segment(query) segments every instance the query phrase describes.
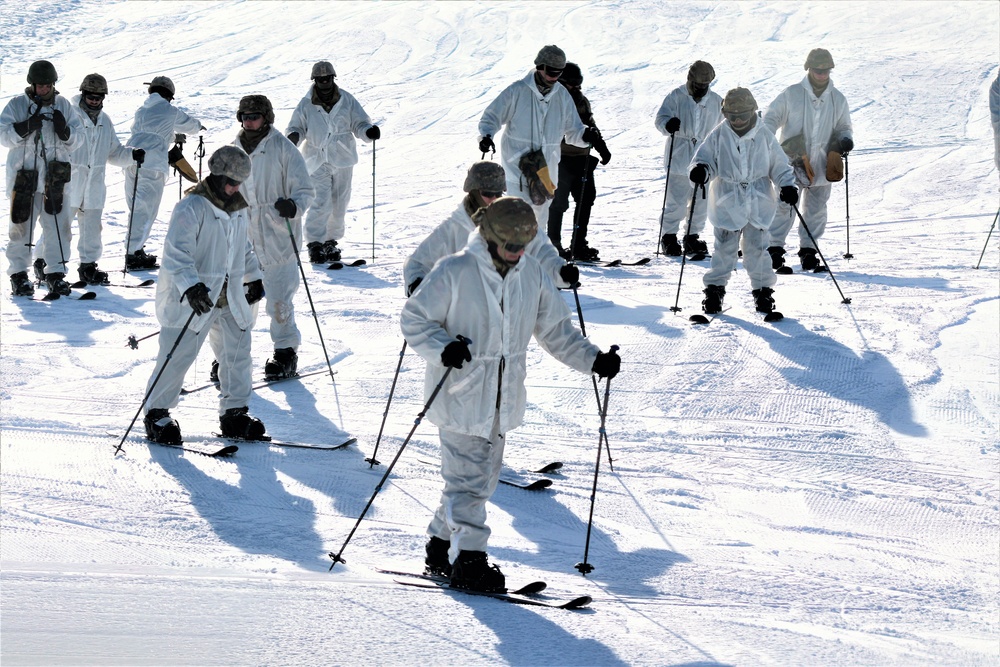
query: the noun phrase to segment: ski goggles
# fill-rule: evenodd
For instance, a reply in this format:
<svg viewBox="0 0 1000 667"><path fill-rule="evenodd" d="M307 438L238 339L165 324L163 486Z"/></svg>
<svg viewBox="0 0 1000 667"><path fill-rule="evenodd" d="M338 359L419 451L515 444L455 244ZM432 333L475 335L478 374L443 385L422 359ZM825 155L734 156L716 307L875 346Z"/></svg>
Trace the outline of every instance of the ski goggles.
<svg viewBox="0 0 1000 667"><path fill-rule="evenodd" d="M487 198L496 199L502 197L503 193L502 191L480 191L480 193L483 198Z"/></svg>
<svg viewBox="0 0 1000 667"><path fill-rule="evenodd" d="M317 83L323 85L327 84L333 81L334 77L329 75L316 77L313 80Z"/></svg>
<svg viewBox="0 0 1000 667"><path fill-rule="evenodd" d="M105 94L97 93L84 93L84 99L88 101L92 101L97 102L105 100Z"/></svg>
<svg viewBox="0 0 1000 667"><path fill-rule="evenodd" d="M731 112L724 112L725 117L732 123L743 124L749 122L754 116L756 112L754 111L748 111L735 113Z"/></svg>
<svg viewBox="0 0 1000 667"><path fill-rule="evenodd" d="M564 68L557 68L546 65L540 65L539 69L543 70L549 77L557 78L562 75Z"/></svg>
<svg viewBox="0 0 1000 667"><path fill-rule="evenodd" d="M511 254L517 254L525 249L525 244L505 243L502 248L507 252Z"/></svg>
<svg viewBox="0 0 1000 667"><path fill-rule="evenodd" d="M241 120L246 121L254 121L263 118L263 115L259 113L241 113Z"/></svg>
<svg viewBox="0 0 1000 667"><path fill-rule="evenodd" d="M227 185L231 187L237 187L241 186L241 182L233 179L227 176L226 178L225 176L225 185Z"/></svg>
<svg viewBox="0 0 1000 667"><path fill-rule="evenodd" d="M831 68L810 68L810 70L813 74L822 76L823 75L829 75L831 71Z"/></svg>

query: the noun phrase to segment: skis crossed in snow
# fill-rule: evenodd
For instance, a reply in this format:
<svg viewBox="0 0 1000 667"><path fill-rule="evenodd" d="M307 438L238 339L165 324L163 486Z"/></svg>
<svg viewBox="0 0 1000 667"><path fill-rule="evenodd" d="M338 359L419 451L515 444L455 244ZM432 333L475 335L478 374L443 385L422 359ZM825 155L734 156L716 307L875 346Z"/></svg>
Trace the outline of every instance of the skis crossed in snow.
<svg viewBox="0 0 1000 667"><path fill-rule="evenodd" d="M585 595L576 597L566 601L548 600L535 597L548 587L545 581L534 581L515 590L509 590L505 592L486 592L460 588L451 586L447 578L438 576L381 569L376 570L381 573L393 576L393 580L400 584L420 588L443 591L451 591L483 597L488 597L519 605L538 606L571 610L583 608L592 602L591 596Z"/></svg>

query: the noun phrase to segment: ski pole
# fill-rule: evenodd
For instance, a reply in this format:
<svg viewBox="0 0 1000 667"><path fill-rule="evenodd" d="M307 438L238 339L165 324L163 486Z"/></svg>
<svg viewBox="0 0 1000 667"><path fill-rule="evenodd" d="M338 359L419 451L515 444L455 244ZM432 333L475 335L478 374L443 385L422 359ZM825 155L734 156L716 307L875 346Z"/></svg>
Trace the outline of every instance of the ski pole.
<svg viewBox="0 0 1000 667"><path fill-rule="evenodd" d="M196 147L195 156L198 158L199 162L198 172L199 182L202 180L202 173L203 159L206 154L205 150L204 143L203 135L199 135L199 143L197 149Z"/></svg>
<svg viewBox="0 0 1000 667"><path fill-rule="evenodd" d="M192 309L191 315L190 315L182 328L170 350L165 357L163 365L160 369L145 395L140 406L128 427L114 453L115 456L122 450L123 444L146 404L150 395L161 377L179 344L182 338L197 313Z"/></svg>
<svg viewBox="0 0 1000 667"><path fill-rule="evenodd" d="M843 257L844 258L849 260L854 258L854 256L850 251L850 227L849 204L849 179L848 158L847 154L843 154L845 171L844 175L845 191L846 230L847 249Z"/></svg>
<svg viewBox="0 0 1000 667"><path fill-rule="evenodd" d="M574 284L572 288L573 290L582 335L586 337L585 325L583 317L582 310L577 290L578 284ZM596 376L592 372L591 377L598 409L598 414L600 414L602 407ZM604 440L610 466L613 473L613 460L611 456L610 448L606 434L604 434Z"/></svg>
<svg viewBox="0 0 1000 667"><path fill-rule="evenodd" d="M375 213L376 201L376 183L375 179L376 173L375 165L376 161L376 148L377 140L373 139L372 144L372 262L375 263L375 241L376 217Z"/></svg>
<svg viewBox="0 0 1000 667"><path fill-rule="evenodd" d="M982 260L986 250L993 230L997 222L1000 217L1000 209L998 209L997 215L996 215L988 233L986 241L982 252L978 262L974 268L979 269Z"/></svg>
<svg viewBox="0 0 1000 667"><path fill-rule="evenodd" d="M605 437L605 429L607 410L609 401L610 385L611 378L607 377L603 405L600 416L601 420L599 443L597 453L592 491L590 501L590 508L586 535L584 559L581 563L576 563L575 568L584 576L593 571L594 567L588 562L590 540L593 521L593 515L596 496L598 478L601 456L601 449L600 440ZM613 352L619 349L617 345L613 345L610 349Z"/></svg>
<svg viewBox="0 0 1000 667"><path fill-rule="evenodd" d="M428 399L422 410L415 419L414 424L383 476L376 487L374 492L357 520L338 553L329 552L329 556L333 561L329 569L330 571L339 562L347 563L342 554L384 484L414 433L439 393L444 383L452 371L453 367L448 367ZM458 340L468 345L473 342L463 336L457 336Z"/></svg>
<svg viewBox="0 0 1000 667"><path fill-rule="evenodd" d="M370 458L366 458L365 461L371 463L370 468L380 464L376 457L392 399L407 346L407 343L404 338L404 342L399 354L399 360L396 368L380 428L373 453Z"/></svg>
<svg viewBox="0 0 1000 667"><path fill-rule="evenodd" d="M665 207L667 202L669 181L672 163L672 158L675 133L670 133L670 143L663 200L657 235L656 242L656 257L660 254L660 244Z"/></svg>
<svg viewBox="0 0 1000 667"><path fill-rule="evenodd" d="M705 188L704 184L695 184L691 203L689 217L686 229L686 236L690 234L694 211L699 187L701 188L703 200L705 197ZM679 276L676 296L674 306L669 309L675 313L683 310L679 306L679 299L687 254L682 252L682 263Z"/></svg>
<svg viewBox="0 0 1000 667"><path fill-rule="evenodd" d="M126 257L123 269L123 275L126 275L128 271L127 267L129 248L128 250L131 234L138 186L139 172L141 168L141 163L136 161L136 171L133 184L132 207L131 205L125 245L125 253Z"/></svg>
<svg viewBox="0 0 1000 667"><path fill-rule="evenodd" d="M134 334L128 336L127 342L127 346L134 350L138 348L138 344L140 341L148 339L159 335L161 333L159 331L140 338L136 338Z"/></svg>
<svg viewBox="0 0 1000 667"><path fill-rule="evenodd" d="M792 203L791 207L798 217L802 226L806 231L810 239L813 243L823 263L831 277L842 299L842 304L851 304L851 298L846 297L840 288L833 273L818 246L818 243L798 209L796 205Z"/></svg>

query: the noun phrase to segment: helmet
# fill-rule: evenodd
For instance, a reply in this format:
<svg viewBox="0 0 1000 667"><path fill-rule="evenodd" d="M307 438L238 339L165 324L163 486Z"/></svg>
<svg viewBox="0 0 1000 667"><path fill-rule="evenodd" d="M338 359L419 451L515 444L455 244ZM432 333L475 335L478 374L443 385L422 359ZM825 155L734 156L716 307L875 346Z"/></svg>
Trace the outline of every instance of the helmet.
<svg viewBox="0 0 1000 667"><path fill-rule="evenodd" d="M688 80L694 83L701 84L710 84L715 78L715 71L711 64L705 61L699 60L693 63L690 68L688 74Z"/></svg>
<svg viewBox="0 0 1000 667"><path fill-rule="evenodd" d="M84 77L79 89L81 92L85 92L108 95L107 81L102 75L94 73Z"/></svg>
<svg viewBox="0 0 1000 667"><path fill-rule="evenodd" d="M143 85L149 86L148 92L151 94L154 92L153 88L160 88L168 91L172 99L176 92L174 84L171 79L165 76L155 76L151 82L144 82Z"/></svg>
<svg viewBox="0 0 1000 667"><path fill-rule="evenodd" d="M211 175L222 175L240 183L244 182L249 177L251 170L251 161L248 155L238 147L231 145L226 145L215 151L209 159L208 164Z"/></svg>
<svg viewBox="0 0 1000 667"><path fill-rule="evenodd" d="M562 74L559 78L560 82L566 85L575 86L580 86L583 81L583 76L580 67L575 63L567 62Z"/></svg>
<svg viewBox="0 0 1000 667"><path fill-rule="evenodd" d="M564 69L566 65L566 56L564 51L555 45L546 45L537 53L534 63L537 66L547 66L556 69Z"/></svg>
<svg viewBox="0 0 1000 667"><path fill-rule="evenodd" d="M535 213L529 204L520 198L506 196L498 199L488 207L480 210L473 216L475 221L482 231L484 238L499 245L509 244L527 245L536 237L538 228Z"/></svg>
<svg viewBox="0 0 1000 667"><path fill-rule="evenodd" d="M724 114L729 113L740 113L756 111L758 107L756 102L749 89L739 87L730 90L726 95L722 104L722 110Z"/></svg>
<svg viewBox="0 0 1000 667"><path fill-rule="evenodd" d="M498 163L490 161L480 161L475 163L469 168L463 188L464 193L474 190L492 192L503 192L506 188L506 177L503 167Z"/></svg>
<svg viewBox="0 0 1000 667"><path fill-rule="evenodd" d="M804 65L804 69L833 69L835 66L832 56L828 50L821 48L815 48L809 52Z"/></svg>
<svg viewBox="0 0 1000 667"><path fill-rule="evenodd" d="M312 66L311 79L315 79L319 77L328 76L336 77L336 73L332 64L327 61L319 61Z"/></svg>
<svg viewBox="0 0 1000 667"><path fill-rule="evenodd" d="M40 60L32 63L29 67L27 75L27 82L32 85L41 84L54 84L59 79L54 65L48 61L44 60Z"/></svg>
<svg viewBox="0 0 1000 667"><path fill-rule="evenodd" d="M245 113L258 113L262 115L267 124L273 124L275 118L272 106L268 98L263 95L249 95L241 98L236 116L238 121L242 122L242 115Z"/></svg>

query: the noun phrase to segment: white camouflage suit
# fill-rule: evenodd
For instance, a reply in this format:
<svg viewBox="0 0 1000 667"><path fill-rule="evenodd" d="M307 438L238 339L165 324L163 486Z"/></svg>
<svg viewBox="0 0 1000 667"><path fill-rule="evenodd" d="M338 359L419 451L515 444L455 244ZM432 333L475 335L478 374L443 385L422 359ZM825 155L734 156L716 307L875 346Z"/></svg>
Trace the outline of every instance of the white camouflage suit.
<svg viewBox="0 0 1000 667"><path fill-rule="evenodd" d="M251 393L251 328L253 324L252 307L247 303L243 284L262 278L259 264L248 237L248 207L227 213L203 195L188 193L174 208L165 238L156 296L156 315L161 327L157 362L147 386L148 398L145 411L157 408L170 409L177 405L185 374L196 358L207 334L216 359L220 360L219 373L221 393L219 415L228 409L248 406ZM215 306L207 313L194 316L168 363L166 357L194 311L182 295L198 282L204 283ZM225 305L220 307L218 303L225 283ZM156 377L165 364L166 368L157 382ZM207 188L203 180L197 188Z"/></svg>
<svg viewBox="0 0 1000 667"><path fill-rule="evenodd" d="M794 175L785 153L771 131L758 121L744 136L739 137L726 121L719 125L706 137L697 150L690 165L703 164L709 168L708 213L714 228L714 248L710 268L703 277L704 285L726 285L736 265L742 235L743 262L754 290L774 286L776 279L768 252L768 232L777 204L775 187L794 186Z"/></svg>
<svg viewBox="0 0 1000 667"><path fill-rule="evenodd" d="M296 133L300 136L299 146L311 176L314 198L305 219L305 243L343 239L345 232L346 216L352 189L353 167L359 162L356 139L371 143L365 132L374 125L360 104L349 92L339 89L340 98L328 114L321 105L312 103L313 87L293 110L285 135Z"/></svg>
<svg viewBox="0 0 1000 667"><path fill-rule="evenodd" d="M294 248L302 248L302 215L312 200L313 190L305 161L295 145L272 126L269 132L249 154L252 166L250 175L239 190L249 204L249 235L263 272L266 311L271 319L270 334L275 348L292 348L297 350L301 342L301 335L295 323L293 299L300 283L298 260L289 235L289 225L295 240ZM279 215L274 203L280 198L291 199L296 205L296 216L287 220ZM242 149L242 143L237 135L234 145Z"/></svg>
<svg viewBox="0 0 1000 667"><path fill-rule="evenodd" d="M62 261L70 257L72 212L65 195L76 173L71 168L71 182L65 185L62 210L55 214L44 213L43 205L47 167L50 161L71 162L71 152L82 140L82 125L67 99L56 93L51 106L42 107L42 130L30 132L22 139L14 129L14 123L26 120L38 110L38 106L25 92L12 97L0 115L0 143L8 149L6 165L6 190L9 200L12 196L17 172L22 169L37 170L38 174L31 216L28 221L18 224L10 222L6 255L8 262L8 275L26 271L31 263L32 250L27 243L38 238L40 231L54 240L45 248L39 248L38 255L44 259L50 272L65 273L66 269ZM61 110L71 134L67 142L58 138L51 120L52 108Z"/></svg>
<svg viewBox="0 0 1000 667"><path fill-rule="evenodd" d="M815 95L807 74L800 83L788 87L770 104L764 116L764 124L776 135L780 132L781 142L802 134L811 166L815 174L812 185L800 187L799 210L813 236L818 240L823 236L827 222L827 204L833 188L826 178L827 152L831 139L852 138L852 127L848 104L843 94L834 87L832 77L820 98ZM779 203L770 231L769 246L783 247L788 233L796 219L795 213L788 204ZM799 248L816 248L808 232L799 225Z"/></svg>
<svg viewBox="0 0 1000 667"><path fill-rule="evenodd" d="M142 248L149 235L159 209L169 170L168 150L176 133L197 134L203 128L200 122L156 93L152 93L135 113L128 146L145 150L144 162L138 170L138 184L136 188L137 166L133 163L124 170L126 203L130 210L131 226L126 252L130 254Z"/></svg>
<svg viewBox="0 0 1000 667"><path fill-rule="evenodd" d="M711 89L697 103L688 91L686 84L670 92L665 98L655 118L655 128L668 137L664 150L664 169L670 163L670 181L665 185L666 194L661 221L660 234L678 234L690 215L693 187L684 169L690 162L699 143L723 120L721 110L722 98ZM701 234L706 226L707 208L696 205L690 224L690 234ZM680 119L680 128L671 140L665 124L673 117ZM671 159L671 141L673 142L673 154ZM683 233L688 233L685 226Z"/></svg>
<svg viewBox="0 0 1000 667"><path fill-rule="evenodd" d="M463 251L440 260L403 307L400 326L407 343L426 361L425 400L429 398L446 371L440 356L445 347L459 335L469 337L472 361L452 371L428 412L428 419L439 427L445 485L440 504L428 529L428 534L451 542L449 557L453 562L459 551L485 551L490 530L486 525L486 503L496 489L502 462L505 434L522 423L526 402L526 350L532 334L546 352L576 370L589 374L599 350L573 326L567 305L535 259L527 254L503 278L493 265L484 237L476 230Z"/></svg>

